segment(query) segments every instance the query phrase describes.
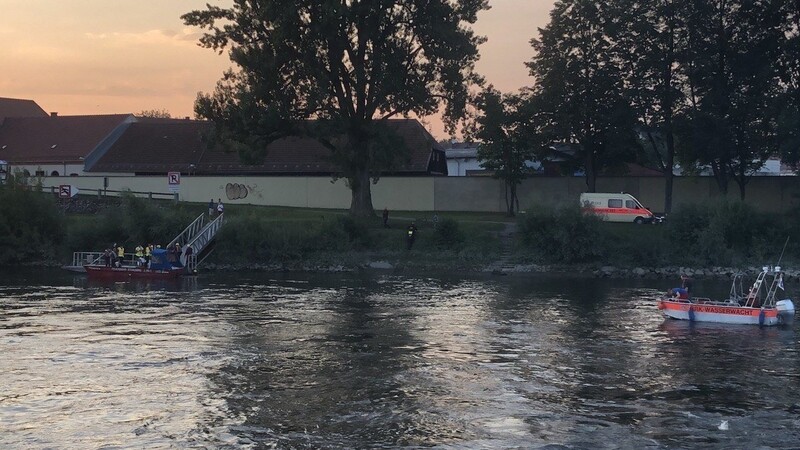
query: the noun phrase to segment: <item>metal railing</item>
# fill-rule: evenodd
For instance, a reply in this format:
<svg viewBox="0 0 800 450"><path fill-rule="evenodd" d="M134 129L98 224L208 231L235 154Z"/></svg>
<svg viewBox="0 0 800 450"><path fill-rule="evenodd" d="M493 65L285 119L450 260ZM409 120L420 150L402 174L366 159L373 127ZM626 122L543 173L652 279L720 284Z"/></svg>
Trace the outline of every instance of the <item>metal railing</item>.
<svg viewBox="0 0 800 450"><path fill-rule="evenodd" d="M72 267L81 267L88 264L91 265L105 264L105 261L103 260L104 252L73 252ZM121 260L121 264L126 265L136 265L137 259L134 253L125 253L123 259Z"/></svg>
<svg viewBox="0 0 800 450"><path fill-rule="evenodd" d="M177 243L183 247L195 237L205 226L205 214L201 214L189 225L170 242L166 245L169 249Z"/></svg>
<svg viewBox="0 0 800 450"><path fill-rule="evenodd" d="M180 262L186 266L188 270L193 271L197 268L198 262L198 254L204 250L213 239L222 226L224 219L224 214L220 214L217 218L210 222L206 223L205 214L201 214L177 236L170 242L166 248L169 248L177 243L181 244L183 250L180 256ZM79 268L87 264L94 265L102 265L106 262L103 260L104 252L73 252L72 267ZM125 253L121 262L122 264L137 265L137 259L134 253ZM192 247L193 253L187 257L184 253L187 245Z"/></svg>
<svg viewBox="0 0 800 450"><path fill-rule="evenodd" d="M208 245L222 226L224 221L224 214L220 214L217 218L206 225L188 244L193 250L193 255L196 255L202 252Z"/></svg>
<svg viewBox="0 0 800 450"><path fill-rule="evenodd" d="M95 195L99 198L106 197L118 197L123 194L130 194L135 197L153 199L172 200L176 202L179 200L179 193L151 192L124 190L114 190L101 188L93 189L79 189L80 191L77 197ZM59 186L42 186L42 191L48 191L54 195L58 196L58 192Z"/></svg>
<svg viewBox="0 0 800 450"><path fill-rule="evenodd" d="M101 264L104 252L73 252L72 265L74 267L81 267L86 264Z"/></svg>

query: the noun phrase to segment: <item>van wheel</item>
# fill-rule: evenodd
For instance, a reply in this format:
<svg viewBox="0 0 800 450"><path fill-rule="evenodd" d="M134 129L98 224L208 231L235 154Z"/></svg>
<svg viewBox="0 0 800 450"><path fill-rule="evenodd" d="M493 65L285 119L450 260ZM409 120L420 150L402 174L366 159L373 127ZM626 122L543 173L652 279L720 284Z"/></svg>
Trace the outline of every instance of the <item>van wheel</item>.
<svg viewBox="0 0 800 450"><path fill-rule="evenodd" d="M644 219L641 217L636 217L634 221L635 224L642 224L644 223Z"/></svg>

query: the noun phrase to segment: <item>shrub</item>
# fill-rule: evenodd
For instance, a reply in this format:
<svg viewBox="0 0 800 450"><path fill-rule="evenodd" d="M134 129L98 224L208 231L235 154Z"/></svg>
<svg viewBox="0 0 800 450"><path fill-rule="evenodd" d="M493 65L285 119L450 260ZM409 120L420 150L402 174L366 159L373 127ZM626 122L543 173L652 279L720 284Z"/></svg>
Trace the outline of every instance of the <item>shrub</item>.
<svg viewBox="0 0 800 450"><path fill-rule="evenodd" d="M370 247L373 240L369 229L366 224L347 216L342 216L323 222L305 222L300 226L295 222L275 222L262 215L251 214L233 217L226 222L217 237L219 243L216 256L217 261L232 263L296 260L310 253L325 252L344 252L357 249L366 249Z"/></svg>
<svg viewBox="0 0 800 450"><path fill-rule="evenodd" d="M49 260L55 257L64 234L64 220L51 196L38 192L6 186L0 188L0 253L0 264L10 264L35 260Z"/></svg>
<svg viewBox="0 0 800 450"><path fill-rule="evenodd" d="M600 229L601 219L595 216L582 214L578 208L570 207L560 209L544 208L531 210L521 221L519 225L523 244L527 247L536 251L545 262L565 263L592 262L598 260L604 253L606 239Z"/></svg>
<svg viewBox="0 0 800 450"><path fill-rule="evenodd" d="M372 247L373 239L368 224L361 220L356 219L350 216L338 216L333 220L325 222L322 228L320 239L329 243L326 247L339 250L350 249L366 249Z"/></svg>
<svg viewBox="0 0 800 450"><path fill-rule="evenodd" d="M436 247L443 250L458 250L464 242L465 238L464 234L460 228L458 222L451 218L444 218L436 224L433 234L433 242Z"/></svg>
<svg viewBox="0 0 800 450"><path fill-rule="evenodd" d="M671 216L667 224L671 247L676 249L674 257L679 259L683 256L683 262L711 265L737 265L749 261L766 258L781 250L772 247L781 244L788 231L784 220L777 216L758 212L752 207L741 202L722 202L714 204L682 206ZM780 237L771 243L772 236Z"/></svg>
<svg viewBox="0 0 800 450"><path fill-rule="evenodd" d="M700 237L700 231L708 227L710 220L709 208L694 204L679 206L669 217L667 221L668 237L673 246L686 250L690 249L694 249Z"/></svg>

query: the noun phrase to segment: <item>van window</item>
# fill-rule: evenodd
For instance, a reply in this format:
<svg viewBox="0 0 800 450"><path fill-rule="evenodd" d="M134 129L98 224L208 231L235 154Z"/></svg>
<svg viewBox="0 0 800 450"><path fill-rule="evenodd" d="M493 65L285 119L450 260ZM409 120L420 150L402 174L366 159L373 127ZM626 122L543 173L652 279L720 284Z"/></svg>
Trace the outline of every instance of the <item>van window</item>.
<svg viewBox="0 0 800 450"><path fill-rule="evenodd" d="M631 209L639 209L639 208L635 201L630 200L626 200L625 202L626 208Z"/></svg>
<svg viewBox="0 0 800 450"><path fill-rule="evenodd" d="M608 202L608 207L611 208L622 208L623 206L623 200L621 199L609 199Z"/></svg>

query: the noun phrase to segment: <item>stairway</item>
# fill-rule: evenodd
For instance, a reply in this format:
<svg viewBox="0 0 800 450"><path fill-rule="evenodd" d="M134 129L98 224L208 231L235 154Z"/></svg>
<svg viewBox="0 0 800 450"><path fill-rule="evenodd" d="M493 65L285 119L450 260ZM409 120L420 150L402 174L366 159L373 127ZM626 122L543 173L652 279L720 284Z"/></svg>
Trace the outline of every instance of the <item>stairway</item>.
<svg viewBox="0 0 800 450"><path fill-rule="evenodd" d="M224 214L220 214L213 220L206 222L206 215L202 214L168 244L168 247L177 243L181 245L182 251L180 258L181 263L191 270L196 269L198 256L206 250L211 250L210 244L224 223ZM185 252L187 246L191 247L193 251L191 255L187 258Z"/></svg>
<svg viewBox="0 0 800 450"><path fill-rule="evenodd" d="M512 255L516 232L516 223L509 223L505 225L504 230L498 233L501 247L500 255L499 259L490 265L488 270L495 274L506 275L514 271L515 265L510 262L511 257Z"/></svg>
<svg viewBox="0 0 800 450"><path fill-rule="evenodd" d="M192 270L196 269L198 258L202 251L211 251L211 244L224 221L224 214L221 214L214 219L208 222L206 214L201 214L170 242L166 248L173 246L177 243L181 245L182 251L179 261ZM74 252L72 263L69 265L61 266L65 269L75 272L85 272L84 264L100 264L102 260L103 252ZM187 245L192 247L193 253L187 260L185 252ZM129 257L132 262L135 255L131 253L126 253L126 261Z"/></svg>

